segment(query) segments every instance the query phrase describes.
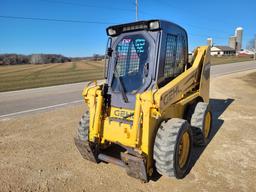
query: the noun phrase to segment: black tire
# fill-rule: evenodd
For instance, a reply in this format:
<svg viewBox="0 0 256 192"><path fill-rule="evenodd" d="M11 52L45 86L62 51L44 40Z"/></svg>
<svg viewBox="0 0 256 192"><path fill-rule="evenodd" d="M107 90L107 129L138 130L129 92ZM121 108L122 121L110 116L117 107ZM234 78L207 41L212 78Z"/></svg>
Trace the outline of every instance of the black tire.
<svg viewBox="0 0 256 192"><path fill-rule="evenodd" d="M80 141L88 142L89 126L90 117L89 116L89 111L86 111L82 117L79 123L79 124L77 132L78 139L82 140Z"/></svg>
<svg viewBox="0 0 256 192"><path fill-rule="evenodd" d="M193 133L194 141L194 145L199 146L203 146L207 145L211 136L212 126L212 114L210 109L210 105L207 103L202 102L198 102L196 106L193 114L191 118L191 125ZM206 131L205 132L206 126L206 122L205 124L207 114L210 115L210 127L208 132L207 130L207 135L205 135Z"/></svg>
<svg viewBox="0 0 256 192"><path fill-rule="evenodd" d="M75 143L79 151L83 158L91 161L95 163L99 163L100 161L98 158L99 150L99 146L95 143L89 141L89 132L90 120L89 111L86 111L82 117L79 123L79 125L77 131L77 138L75 138Z"/></svg>
<svg viewBox="0 0 256 192"><path fill-rule="evenodd" d="M192 133L189 124L186 120L174 118L168 121L161 124L157 132L154 145L153 157L155 161L156 171L162 175L171 177L175 177L178 179L185 177L188 171L191 156L192 144ZM189 137L189 149L185 163L181 168L179 162L179 148L182 138L182 137L185 132L187 132Z"/></svg>
<svg viewBox="0 0 256 192"><path fill-rule="evenodd" d="M185 112L184 119L185 119L189 122L187 123L191 123L191 119L195 109L197 102L195 102L193 103L188 105L188 106Z"/></svg>

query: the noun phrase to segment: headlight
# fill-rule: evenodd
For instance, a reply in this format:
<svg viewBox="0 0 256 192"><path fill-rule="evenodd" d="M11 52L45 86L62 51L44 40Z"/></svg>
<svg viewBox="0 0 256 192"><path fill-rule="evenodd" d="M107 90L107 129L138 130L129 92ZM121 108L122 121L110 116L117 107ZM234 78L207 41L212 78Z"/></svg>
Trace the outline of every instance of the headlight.
<svg viewBox="0 0 256 192"><path fill-rule="evenodd" d="M111 36L116 34L116 30L115 30L111 28L109 28L108 31L108 35L110 35Z"/></svg>
<svg viewBox="0 0 256 192"><path fill-rule="evenodd" d="M159 21L152 21L154 22L150 22L149 26L150 30L153 30L161 28L160 27Z"/></svg>

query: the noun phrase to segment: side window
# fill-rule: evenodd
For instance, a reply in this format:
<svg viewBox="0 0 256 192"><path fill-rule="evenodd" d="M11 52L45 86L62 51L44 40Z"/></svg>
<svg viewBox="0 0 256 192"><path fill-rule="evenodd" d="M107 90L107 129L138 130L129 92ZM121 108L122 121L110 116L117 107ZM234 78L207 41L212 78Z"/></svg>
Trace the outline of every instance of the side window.
<svg viewBox="0 0 256 192"><path fill-rule="evenodd" d="M177 36L172 35L168 34L167 36L166 43L166 52L165 57L164 74L164 78L173 77L174 75L175 63L177 42Z"/></svg>
<svg viewBox="0 0 256 192"><path fill-rule="evenodd" d="M185 41L183 36L179 35L178 37L177 44L176 61L176 66L174 72L174 76L176 76L182 73L184 69L185 61Z"/></svg>

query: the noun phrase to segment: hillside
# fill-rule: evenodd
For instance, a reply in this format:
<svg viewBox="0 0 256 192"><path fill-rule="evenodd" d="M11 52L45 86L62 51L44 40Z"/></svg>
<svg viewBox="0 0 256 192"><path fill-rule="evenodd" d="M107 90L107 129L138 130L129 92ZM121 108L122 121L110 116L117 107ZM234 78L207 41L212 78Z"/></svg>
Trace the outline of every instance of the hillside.
<svg viewBox="0 0 256 192"><path fill-rule="evenodd" d="M44 64L29 64L19 65L11 66L13 65L5 66L1 66L0 71L0 91L7 91L39 87L62 84L79 82L86 81L94 79L103 79L103 71L104 61L96 61L82 60L84 61L68 62L64 63Z"/></svg>

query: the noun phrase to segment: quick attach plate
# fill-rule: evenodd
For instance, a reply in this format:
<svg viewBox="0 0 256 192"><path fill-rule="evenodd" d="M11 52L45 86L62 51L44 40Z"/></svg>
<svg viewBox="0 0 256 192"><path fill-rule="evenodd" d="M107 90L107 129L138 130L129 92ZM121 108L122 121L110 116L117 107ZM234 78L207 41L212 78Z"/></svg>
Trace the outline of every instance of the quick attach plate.
<svg viewBox="0 0 256 192"><path fill-rule="evenodd" d="M127 153L121 153L121 158L124 163L125 161L126 166L125 167L128 175L132 177L134 177L143 181L144 182L148 182L148 178L146 170L145 162L143 158L142 157L138 157L131 155Z"/></svg>
<svg viewBox="0 0 256 192"><path fill-rule="evenodd" d="M75 144L78 150L84 159L86 159L96 163L99 163L98 155L99 153L98 147L94 144L88 143L90 142L81 141L80 139L76 138L74 138Z"/></svg>

